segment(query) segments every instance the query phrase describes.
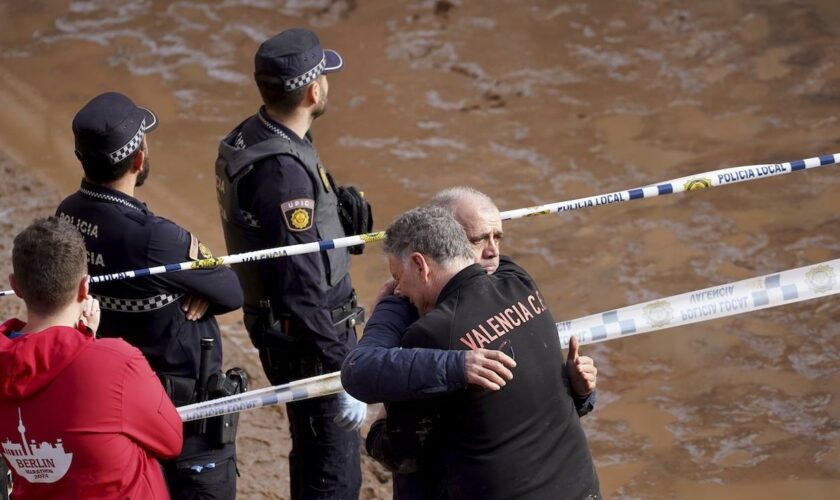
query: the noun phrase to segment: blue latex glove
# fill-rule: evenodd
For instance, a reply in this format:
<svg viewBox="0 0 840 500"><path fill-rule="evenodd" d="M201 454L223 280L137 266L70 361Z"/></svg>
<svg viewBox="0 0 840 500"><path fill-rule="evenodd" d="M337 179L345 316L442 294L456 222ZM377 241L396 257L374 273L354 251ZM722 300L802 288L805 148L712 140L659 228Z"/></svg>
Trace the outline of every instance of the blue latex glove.
<svg viewBox="0 0 840 500"><path fill-rule="evenodd" d="M334 419L334 422L341 428L347 431L355 431L361 426L365 419L367 411L367 404L354 398L345 392L338 394L339 398L339 412Z"/></svg>

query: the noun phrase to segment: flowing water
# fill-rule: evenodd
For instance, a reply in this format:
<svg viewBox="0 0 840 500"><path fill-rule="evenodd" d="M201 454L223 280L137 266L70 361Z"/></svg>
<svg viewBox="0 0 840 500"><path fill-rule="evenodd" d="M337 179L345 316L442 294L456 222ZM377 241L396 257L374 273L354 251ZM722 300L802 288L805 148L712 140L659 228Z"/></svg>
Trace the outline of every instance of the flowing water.
<svg viewBox="0 0 840 500"><path fill-rule="evenodd" d="M343 72L331 76L329 112L312 128L319 152L339 183L356 183L373 202L377 227L446 186L469 184L491 195L502 210L614 191L721 167L786 161L840 151L837 115L840 110L840 3L829 1L630 1L565 3L549 1L483 0L392 1L312 0L123 1L1 0L0 5L0 150L64 195L76 188L81 171L72 153L71 116L100 91L119 90L158 112L162 125L149 137L153 177L137 193L158 213L176 220L224 254L214 192L213 163L218 139L260 105L251 77L253 55L260 41L289 26L302 25L316 29L326 47L338 49L347 61ZM825 299L583 348L600 367L597 411L583 419L606 496L610 498L836 498L840 481L840 303ZM504 249L535 276L559 321L655 298L831 259L840 256L840 179L834 167L721 188L507 222ZM384 258L374 244L352 264L354 284L367 303L387 274ZM240 439L240 456L248 468L283 462L267 442L256 452L257 435ZM284 477L250 476L240 490L245 497L283 498ZM235 313L224 319L229 342L248 349ZM379 470L367 482L388 477ZM366 487L365 496L382 491Z"/></svg>

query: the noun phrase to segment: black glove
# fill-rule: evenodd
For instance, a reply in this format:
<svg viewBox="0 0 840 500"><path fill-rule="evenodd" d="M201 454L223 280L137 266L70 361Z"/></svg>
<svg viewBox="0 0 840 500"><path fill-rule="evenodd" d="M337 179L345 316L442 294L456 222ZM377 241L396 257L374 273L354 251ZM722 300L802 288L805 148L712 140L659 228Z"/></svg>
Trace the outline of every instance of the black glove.
<svg viewBox="0 0 840 500"><path fill-rule="evenodd" d="M336 188L336 192L338 199L338 205L339 217L346 234L348 236L368 233L372 231L373 223L372 209L370 204L364 197L363 193L353 186L340 186ZM357 245L347 248L350 253L356 255L362 254L364 250L364 245Z"/></svg>

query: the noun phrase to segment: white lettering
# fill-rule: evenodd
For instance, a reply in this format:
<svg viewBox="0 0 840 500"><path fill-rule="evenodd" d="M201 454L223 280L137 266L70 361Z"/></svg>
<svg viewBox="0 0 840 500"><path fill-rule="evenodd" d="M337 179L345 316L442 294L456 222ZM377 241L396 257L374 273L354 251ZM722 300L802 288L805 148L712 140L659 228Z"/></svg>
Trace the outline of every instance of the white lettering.
<svg viewBox="0 0 840 500"><path fill-rule="evenodd" d="M102 254L96 253L91 251L87 251L88 261L89 265L94 265L98 266L105 267L104 259Z"/></svg>
<svg viewBox="0 0 840 500"><path fill-rule="evenodd" d="M60 212L59 217L63 220L75 226L83 236L88 236L94 238L98 238L98 225L97 225L85 220L77 219L73 216Z"/></svg>

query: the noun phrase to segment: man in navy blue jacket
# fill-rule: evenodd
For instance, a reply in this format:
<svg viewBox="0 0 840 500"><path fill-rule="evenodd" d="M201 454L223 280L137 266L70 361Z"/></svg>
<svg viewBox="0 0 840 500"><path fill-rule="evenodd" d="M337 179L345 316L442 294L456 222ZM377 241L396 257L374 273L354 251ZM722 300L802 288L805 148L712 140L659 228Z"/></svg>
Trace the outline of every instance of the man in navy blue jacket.
<svg viewBox="0 0 840 500"><path fill-rule="evenodd" d="M398 284L399 293L409 298L422 316L404 332L400 343L404 348L477 351L484 346L506 353L517 362L510 366L516 377L504 376L504 387L497 390L473 387L416 401L389 402L387 420L371 429L367 441L369 454L395 472L419 474L411 477L413 498L537 498L600 498L597 477L573 401L575 381L559 355L560 345L555 324L532 277L508 259L503 259L497 271L490 277L475 261L467 238L450 214L436 206L408 211L389 226L385 245L391 271ZM403 497L402 476L395 486L395 497Z"/></svg>
<svg viewBox="0 0 840 500"><path fill-rule="evenodd" d="M345 389L355 397L368 403L414 400L439 395L464 388L471 384L498 391L512 375L508 369L514 362L502 352L483 349L467 351L452 351L419 349L405 350L399 348L403 333L418 317L416 310L406 299L394 294L394 284L392 280L383 286L358 346L350 352L342 366L342 382ZM498 209L488 196L472 188L456 187L439 192L428 204L448 210L464 229L472 248L476 261L489 275L499 267L500 243L503 236L502 225ZM577 339L572 342L566 367L573 389L573 397L578 414L582 416L592 411L595 403L597 370L592 359L578 354Z"/></svg>
<svg viewBox="0 0 840 500"><path fill-rule="evenodd" d="M482 349L470 350L400 349L403 332L418 318L417 310L404 298L394 294L395 283L391 280L382 287L360 343L348 356L342 367L342 384L353 396L368 403L406 401L436 396L475 385L490 390L499 390L512 376L510 369L516 363L502 351ZM498 208L485 194L470 188L456 187L439 192L429 204L447 209L464 229L472 248L476 262L490 275L499 267L500 244L503 234ZM591 358L579 355L577 341L573 340L566 367L573 390L573 400L579 417L589 413L594 407L597 370ZM437 498L440 492L433 488L435 471L424 471L418 474L396 474L394 478L394 498ZM369 434L369 442L383 427L385 420L380 418L373 425Z"/></svg>

